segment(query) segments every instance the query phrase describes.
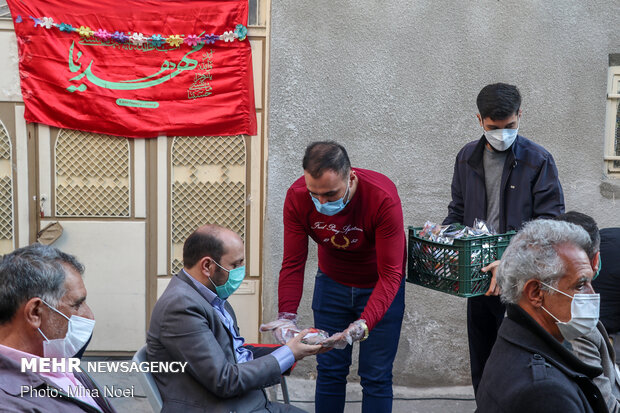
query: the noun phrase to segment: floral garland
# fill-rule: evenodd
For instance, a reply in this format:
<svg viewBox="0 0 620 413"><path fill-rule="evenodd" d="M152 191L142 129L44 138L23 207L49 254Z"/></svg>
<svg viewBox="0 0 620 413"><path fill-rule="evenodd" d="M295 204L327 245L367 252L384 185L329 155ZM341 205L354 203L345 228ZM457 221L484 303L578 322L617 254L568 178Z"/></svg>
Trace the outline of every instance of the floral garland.
<svg viewBox="0 0 620 413"><path fill-rule="evenodd" d="M34 22L34 27L40 26L46 29L57 28L62 32L72 33L76 32L83 38L88 39L93 37L103 41L107 41L111 40L120 43L128 43L139 46L146 44L150 44L154 47L161 47L165 42L172 47L178 47L184 44L192 47L201 44L213 44L217 41L232 42L236 39L239 41L245 40L247 36L247 28L241 24L237 24L234 30L226 31L221 35L209 34L211 35L178 35L163 36L160 34L146 35L136 32L122 32L116 31L112 33L100 28L95 31L89 27L83 26L76 28L69 24L63 23L55 23L52 17L47 17L35 18L31 16L30 17Z"/></svg>

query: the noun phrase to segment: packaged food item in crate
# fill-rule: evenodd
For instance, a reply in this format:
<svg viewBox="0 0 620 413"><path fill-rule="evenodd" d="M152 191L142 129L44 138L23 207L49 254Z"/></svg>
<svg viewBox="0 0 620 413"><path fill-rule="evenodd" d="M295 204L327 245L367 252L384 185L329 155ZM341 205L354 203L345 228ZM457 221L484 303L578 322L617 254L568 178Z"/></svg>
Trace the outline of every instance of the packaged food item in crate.
<svg viewBox="0 0 620 413"><path fill-rule="evenodd" d="M506 234L495 234L492 228L482 220L476 220L472 227L466 227L462 225L440 225L427 221L422 228L409 228L408 281L430 288L456 295L466 297L484 294L487 290L490 280L490 275L481 271L482 267L500 258L514 232Z"/></svg>
<svg viewBox="0 0 620 413"><path fill-rule="evenodd" d="M472 227L465 226L460 224L439 225L427 220L419 234L420 237L429 239L429 240L449 245L452 245L454 239L459 239L484 235L494 235L495 232L491 225L480 219L475 219L474 223Z"/></svg>

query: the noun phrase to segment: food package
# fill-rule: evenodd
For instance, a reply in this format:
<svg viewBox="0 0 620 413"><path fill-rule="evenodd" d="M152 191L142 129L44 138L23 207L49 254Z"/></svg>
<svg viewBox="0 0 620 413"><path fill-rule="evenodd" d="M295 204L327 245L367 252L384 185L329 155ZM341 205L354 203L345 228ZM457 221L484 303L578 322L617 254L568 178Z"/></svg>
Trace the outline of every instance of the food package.
<svg viewBox="0 0 620 413"><path fill-rule="evenodd" d="M305 344L314 345L319 344L329 337L329 335L326 331L315 328L310 328L308 333L302 338L301 342Z"/></svg>
<svg viewBox="0 0 620 413"><path fill-rule="evenodd" d="M459 285L459 252L454 249L420 243L412 243L412 256L417 257L416 264L425 275L421 277L432 277L425 279L432 285L445 287L452 285L454 292L458 293ZM496 235L494 229L484 220L476 219L471 227L459 224L441 225L427 221L421 231L417 232L418 237L446 245L453 245L455 239L469 239L481 236ZM497 248L489 241L483 241L479 248L472 250L468 261L471 265L472 279L475 278L474 273L479 272L484 265L497 259Z"/></svg>

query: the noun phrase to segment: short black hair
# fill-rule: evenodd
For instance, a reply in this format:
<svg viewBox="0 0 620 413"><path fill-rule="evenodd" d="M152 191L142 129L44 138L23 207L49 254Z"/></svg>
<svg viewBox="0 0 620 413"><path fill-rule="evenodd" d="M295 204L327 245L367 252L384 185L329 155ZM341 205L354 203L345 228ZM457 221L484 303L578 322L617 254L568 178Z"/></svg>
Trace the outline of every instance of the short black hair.
<svg viewBox="0 0 620 413"><path fill-rule="evenodd" d="M591 241L591 247L586 252L591 261L600 249L600 236L599 229L595 220L588 215L575 211L569 211L552 218L556 220L568 222L582 227L589 234Z"/></svg>
<svg viewBox="0 0 620 413"><path fill-rule="evenodd" d="M351 168L350 160L345 148L336 142L332 141L318 141L310 144L306 149L303 161L303 169L309 173L314 178L318 178L327 170L332 170L344 177L346 177Z"/></svg>
<svg viewBox="0 0 620 413"><path fill-rule="evenodd" d="M193 268L203 257L208 256L219 263L225 252L223 241L217 236L222 228L216 225L209 225L195 230L186 240L183 247L183 263L186 268Z"/></svg>
<svg viewBox="0 0 620 413"><path fill-rule="evenodd" d="M479 93L476 101L479 113L482 119L489 118L493 120L502 120L507 118L514 114L518 113L521 105L521 94L516 86L503 83L496 83L485 86Z"/></svg>

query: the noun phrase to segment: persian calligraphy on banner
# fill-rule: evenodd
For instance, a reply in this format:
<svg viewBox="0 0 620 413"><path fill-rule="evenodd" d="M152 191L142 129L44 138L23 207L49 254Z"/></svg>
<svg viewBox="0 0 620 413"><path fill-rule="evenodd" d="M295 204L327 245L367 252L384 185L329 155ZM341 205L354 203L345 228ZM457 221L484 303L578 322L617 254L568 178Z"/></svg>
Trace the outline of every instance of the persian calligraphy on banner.
<svg viewBox="0 0 620 413"><path fill-rule="evenodd" d="M256 118L252 77L251 47L246 37L248 10L248 0L171 0L163 1L141 0L100 0L96 2L85 0L8 0L18 44L20 77L26 121L97 133L140 138L155 137L159 135L178 136L256 135Z"/></svg>

